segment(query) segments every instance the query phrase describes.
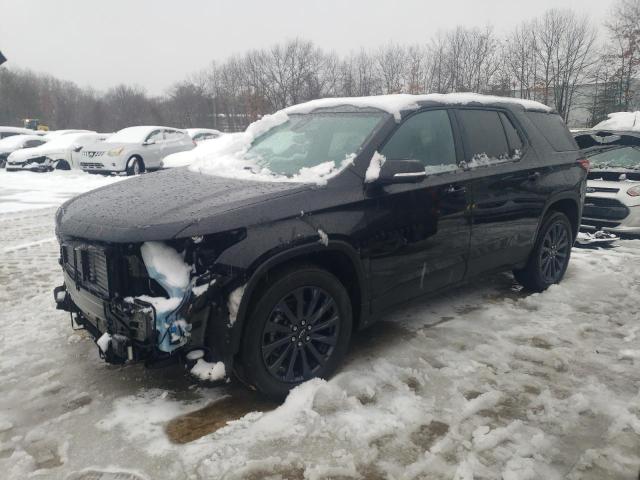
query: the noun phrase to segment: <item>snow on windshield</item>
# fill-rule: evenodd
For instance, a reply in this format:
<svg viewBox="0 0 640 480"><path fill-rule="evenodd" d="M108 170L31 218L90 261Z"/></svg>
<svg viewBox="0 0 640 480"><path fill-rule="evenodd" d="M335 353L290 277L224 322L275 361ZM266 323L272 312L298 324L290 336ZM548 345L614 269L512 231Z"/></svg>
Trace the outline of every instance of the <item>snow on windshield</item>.
<svg viewBox="0 0 640 480"><path fill-rule="evenodd" d="M337 145L333 154L320 154L312 156L307 144L310 134L300 119L291 119L283 110L272 115L266 115L260 120L251 124L245 132L223 136L215 141L206 143L191 151L187 152L164 166L176 166L180 164L191 164L190 169L197 172L224 177L263 181L284 181L323 184L352 163L356 153L351 149L348 139L334 139ZM293 123L292 128L277 129L288 122Z"/></svg>
<svg viewBox="0 0 640 480"><path fill-rule="evenodd" d="M640 132L640 111L634 112L616 112L608 115L608 119L601 122L594 126L592 130L606 130L629 131L635 131Z"/></svg>
<svg viewBox="0 0 640 480"><path fill-rule="evenodd" d="M95 133L91 134L87 134L87 132L81 132L83 133L69 134L64 135L55 138L37 148L41 150L62 149L70 148L73 145L78 142L95 137L96 142L98 138Z"/></svg>
<svg viewBox="0 0 640 480"><path fill-rule="evenodd" d="M153 130L162 128L161 127L139 126L134 127L129 127L121 130L107 138L104 142L111 143L142 143Z"/></svg>

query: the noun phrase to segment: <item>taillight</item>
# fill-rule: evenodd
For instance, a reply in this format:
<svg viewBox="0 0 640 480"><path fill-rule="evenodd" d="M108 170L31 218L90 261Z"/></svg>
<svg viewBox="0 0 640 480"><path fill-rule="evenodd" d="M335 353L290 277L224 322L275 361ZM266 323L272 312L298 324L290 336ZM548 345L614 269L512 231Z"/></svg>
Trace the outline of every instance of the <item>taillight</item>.
<svg viewBox="0 0 640 480"><path fill-rule="evenodd" d="M587 172L589 172L590 166L590 162L588 159L584 158L581 158L577 160L577 162L580 166L582 168Z"/></svg>

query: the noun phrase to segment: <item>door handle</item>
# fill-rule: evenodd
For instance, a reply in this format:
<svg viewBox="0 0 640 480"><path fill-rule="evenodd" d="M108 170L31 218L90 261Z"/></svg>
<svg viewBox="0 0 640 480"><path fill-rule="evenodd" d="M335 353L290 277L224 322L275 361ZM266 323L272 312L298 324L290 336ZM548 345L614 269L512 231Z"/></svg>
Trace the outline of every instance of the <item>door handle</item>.
<svg viewBox="0 0 640 480"><path fill-rule="evenodd" d="M462 185L449 185L449 186L445 188L444 193L449 195L465 193L466 191L466 187Z"/></svg>
<svg viewBox="0 0 640 480"><path fill-rule="evenodd" d="M530 181L536 181L541 177L541 173L537 171L536 171L529 173L527 179Z"/></svg>

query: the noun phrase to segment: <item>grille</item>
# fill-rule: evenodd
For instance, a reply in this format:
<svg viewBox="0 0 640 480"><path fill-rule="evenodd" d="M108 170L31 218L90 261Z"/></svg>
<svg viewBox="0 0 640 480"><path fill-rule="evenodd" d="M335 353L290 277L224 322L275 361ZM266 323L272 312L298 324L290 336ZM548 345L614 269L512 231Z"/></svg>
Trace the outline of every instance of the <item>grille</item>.
<svg viewBox="0 0 640 480"><path fill-rule="evenodd" d="M104 164L99 162L80 162L81 167L86 168L100 169L104 167Z"/></svg>
<svg viewBox="0 0 640 480"><path fill-rule="evenodd" d="M615 220L621 220L627 217L631 211L622 203L615 199L592 197L586 196L583 212L583 216L590 219Z"/></svg>
<svg viewBox="0 0 640 480"><path fill-rule="evenodd" d="M92 158L101 157L106 152L100 151L83 151L81 155L86 158Z"/></svg>
<svg viewBox="0 0 640 480"><path fill-rule="evenodd" d="M74 246L67 245L62 246L62 259L64 268L72 277L78 285L87 289L101 296L108 296L110 291L109 286L108 261L105 251L102 248L91 245Z"/></svg>

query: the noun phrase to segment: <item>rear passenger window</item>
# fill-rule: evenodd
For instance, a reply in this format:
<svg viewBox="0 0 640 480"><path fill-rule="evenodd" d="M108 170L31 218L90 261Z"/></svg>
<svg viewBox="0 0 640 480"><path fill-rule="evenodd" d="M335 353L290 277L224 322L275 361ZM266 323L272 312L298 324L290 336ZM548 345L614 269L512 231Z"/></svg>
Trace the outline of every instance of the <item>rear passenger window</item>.
<svg viewBox="0 0 640 480"><path fill-rule="evenodd" d="M480 164L490 163L496 160L498 161L510 159L509 147L503 126L497 111L483 110L458 110L458 117L463 132L465 143L465 160L468 164L472 162Z"/></svg>
<svg viewBox="0 0 640 480"><path fill-rule="evenodd" d="M444 110L431 110L416 114L408 118L396 131L380 152L388 160L418 160L424 164L426 172L437 173L443 171L449 171L457 169L456 154L453 134L448 113Z"/></svg>
<svg viewBox="0 0 640 480"><path fill-rule="evenodd" d="M578 147L561 117L556 114L537 112L526 112L529 118L540 132L547 140L554 150L559 151L569 151L578 150Z"/></svg>
<svg viewBox="0 0 640 480"><path fill-rule="evenodd" d="M499 111L499 116L502 122L507 138L509 146L509 150L510 156L515 157L520 156L523 149L523 142L518 131L513 124L509 118L503 113Z"/></svg>

